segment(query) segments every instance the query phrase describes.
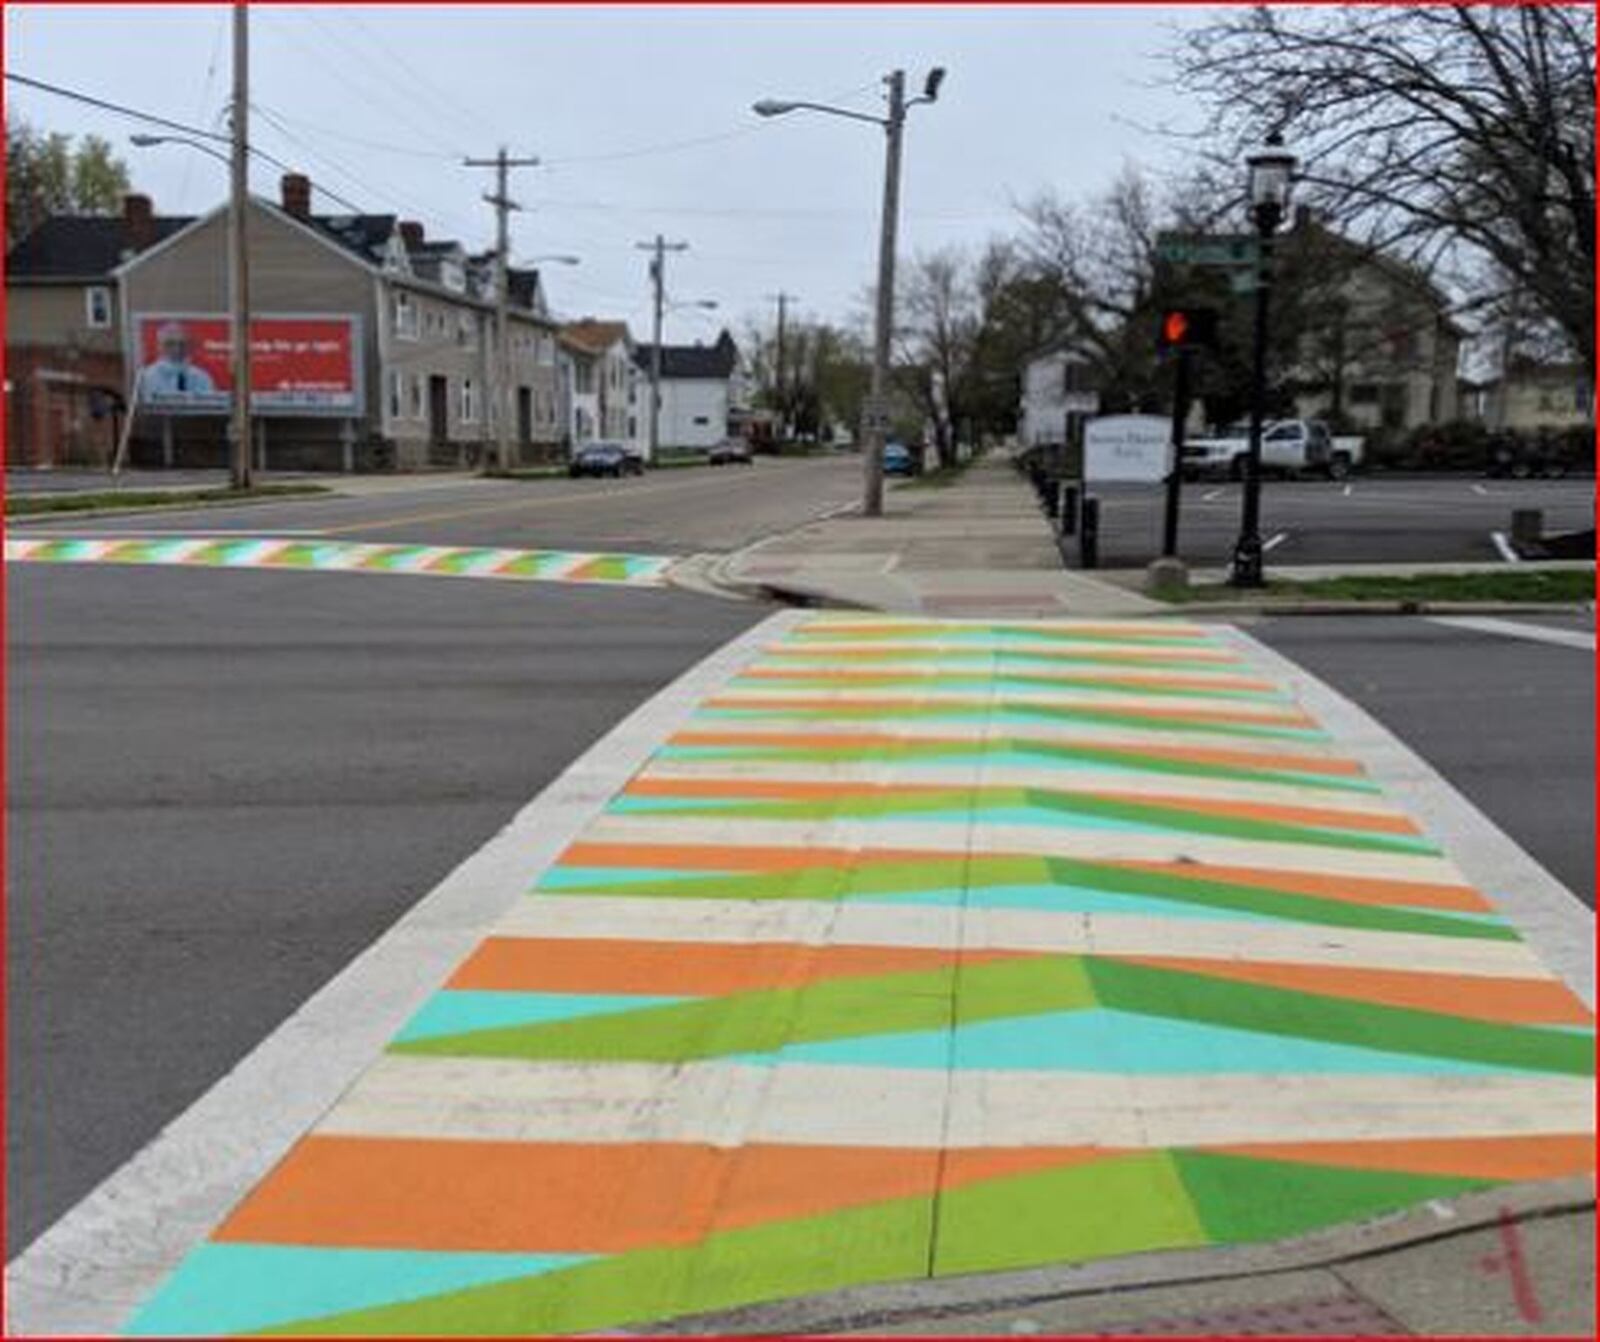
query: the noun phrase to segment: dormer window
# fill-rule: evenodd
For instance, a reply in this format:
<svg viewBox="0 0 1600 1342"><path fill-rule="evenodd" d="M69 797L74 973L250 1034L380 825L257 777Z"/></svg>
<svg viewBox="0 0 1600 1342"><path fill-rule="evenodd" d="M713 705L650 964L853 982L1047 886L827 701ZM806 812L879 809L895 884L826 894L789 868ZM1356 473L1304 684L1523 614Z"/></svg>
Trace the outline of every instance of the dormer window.
<svg viewBox="0 0 1600 1342"><path fill-rule="evenodd" d="M414 338L417 334L417 314L416 307L410 295L403 291L396 291L393 300L393 320L395 333L400 336Z"/></svg>
<svg viewBox="0 0 1600 1342"><path fill-rule="evenodd" d="M441 262L440 277L442 285L453 292L464 292L466 288L466 278L463 266L457 261L446 259Z"/></svg>

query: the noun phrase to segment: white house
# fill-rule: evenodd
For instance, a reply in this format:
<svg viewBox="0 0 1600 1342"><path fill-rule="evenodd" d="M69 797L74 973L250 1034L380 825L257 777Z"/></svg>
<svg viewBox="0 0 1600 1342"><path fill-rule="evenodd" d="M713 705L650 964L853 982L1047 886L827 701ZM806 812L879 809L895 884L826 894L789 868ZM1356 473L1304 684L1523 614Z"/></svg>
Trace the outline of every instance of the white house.
<svg viewBox="0 0 1600 1342"><path fill-rule="evenodd" d="M661 399L659 443L666 450L705 449L730 435L730 415L743 408L744 386L740 372L738 348L726 329L712 345L661 346ZM634 351L634 362L639 373L638 418L641 437L648 439L652 346L640 345Z"/></svg>
<svg viewBox="0 0 1600 1342"><path fill-rule="evenodd" d="M567 377L567 413L563 424L573 447L597 439L623 442L648 457L648 427L643 418L649 400L641 388L642 378L634 359L634 347L626 322L585 318L562 326L561 338Z"/></svg>
<svg viewBox="0 0 1600 1342"><path fill-rule="evenodd" d="M1019 445L1025 449L1037 446L1061 444L1068 441L1070 416L1080 420L1099 412L1099 394L1092 386L1092 370L1089 358L1069 347L1057 347L1042 351L1029 360L1023 369L1021 414L1018 433Z"/></svg>

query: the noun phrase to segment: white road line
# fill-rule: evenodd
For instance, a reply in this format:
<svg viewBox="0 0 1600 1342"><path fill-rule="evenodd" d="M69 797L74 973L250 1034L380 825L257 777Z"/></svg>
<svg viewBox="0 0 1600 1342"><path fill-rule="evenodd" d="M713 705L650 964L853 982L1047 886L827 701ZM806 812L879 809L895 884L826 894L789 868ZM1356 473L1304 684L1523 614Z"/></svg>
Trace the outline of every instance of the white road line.
<svg viewBox="0 0 1600 1342"><path fill-rule="evenodd" d="M1489 492L1482 484L1474 483L1470 487L1471 491L1481 496L1487 496Z"/></svg>
<svg viewBox="0 0 1600 1342"><path fill-rule="evenodd" d="M1510 544L1504 532L1498 530L1490 532L1490 538L1501 557L1506 563L1521 563L1521 557Z"/></svg>
<svg viewBox="0 0 1600 1342"><path fill-rule="evenodd" d="M1342 491L1342 497L1352 497L1354 486L1348 483L1343 486Z"/></svg>
<svg viewBox="0 0 1600 1342"><path fill-rule="evenodd" d="M1281 531L1276 533L1264 542L1262 548L1264 553L1269 552L1286 541L1290 537L1288 531Z"/></svg>
<svg viewBox="0 0 1600 1342"><path fill-rule="evenodd" d="M1469 616L1453 617L1437 616L1429 618L1432 623L1484 633L1559 645L1595 653L1597 649L1596 635L1590 633L1494 618Z"/></svg>
<svg viewBox="0 0 1600 1342"><path fill-rule="evenodd" d="M1222 495L1225 490L1218 488L1209 491L1202 495L1202 501L1213 501Z"/></svg>
<svg viewBox="0 0 1600 1342"><path fill-rule="evenodd" d="M113 1335L181 1259L334 1103L492 925L596 816L617 789L642 766L666 736L684 726L699 703L806 616L802 611L783 611L756 625L703 660L619 723L327 985L253 1050L241 1063L7 1266L7 1336Z"/></svg>
<svg viewBox="0 0 1600 1342"><path fill-rule="evenodd" d="M1532 952L1592 1008L1595 1000L1595 916L1579 899L1434 769L1362 708L1281 654L1234 626L1221 631L1254 657L1259 668L1279 676L1295 690L1303 705L1339 742L1345 754L1360 761L1392 802L1411 815L1466 877L1517 929Z"/></svg>

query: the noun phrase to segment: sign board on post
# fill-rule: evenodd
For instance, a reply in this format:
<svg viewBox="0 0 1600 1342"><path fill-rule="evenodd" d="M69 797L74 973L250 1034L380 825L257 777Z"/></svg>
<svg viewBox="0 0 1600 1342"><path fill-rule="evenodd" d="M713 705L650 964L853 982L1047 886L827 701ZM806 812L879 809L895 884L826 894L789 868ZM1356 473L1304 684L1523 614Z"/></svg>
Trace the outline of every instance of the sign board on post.
<svg viewBox="0 0 1600 1342"><path fill-rule="evenodd" d="M892 418L889 410L887 398L877 400L869 396L863 399L861 414L863 432L888 432L892 426Z"/></svg>
<svg viewBox="0 0 1600 1342"><path fill-rule="evenodd" d="M1141 415L1116 415L1089 420L1084 427L1084 479L1093 483L1116 482L1159 483L1171 472L1171 424L1164 417Z"/></svg>
<svg viewBox="0 0 1600 1342"><path fill-rule="evenodd" d="M263 315L251 319L251 410L253 415L360 417L364 412L361 330L358 316L317 314ZM135 350L139 371L137 398L141 408L174 415L226 415L232 404L231 321L223 314L141 313L135 316Z"/></svg>

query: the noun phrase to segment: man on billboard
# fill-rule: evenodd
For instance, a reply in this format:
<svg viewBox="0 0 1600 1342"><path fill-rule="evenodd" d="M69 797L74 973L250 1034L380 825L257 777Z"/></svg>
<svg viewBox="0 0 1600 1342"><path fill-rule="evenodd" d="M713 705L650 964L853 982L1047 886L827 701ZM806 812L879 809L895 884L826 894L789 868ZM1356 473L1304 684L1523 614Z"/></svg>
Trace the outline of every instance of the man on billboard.
<svg viewBox="0 0 1600 1342"><path fill-rule="evenodd" d="M145 395L162 397L215 394L216 389L209 373L191 361L191 343L188 331L181 322L172 321L162 324L157 333L159 356L141 370L141 389Z"/></svg>

